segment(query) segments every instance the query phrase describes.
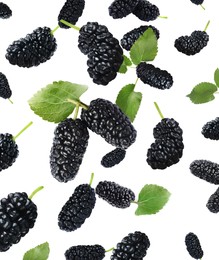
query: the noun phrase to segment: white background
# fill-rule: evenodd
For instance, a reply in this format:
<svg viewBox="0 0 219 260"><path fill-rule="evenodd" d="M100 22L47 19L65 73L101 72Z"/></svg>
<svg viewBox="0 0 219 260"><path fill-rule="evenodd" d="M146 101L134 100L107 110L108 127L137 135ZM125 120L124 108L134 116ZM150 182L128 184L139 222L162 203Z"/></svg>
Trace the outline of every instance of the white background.
<svg viewBox="0 0 219 260"><path fill-rule="evenodd" d="M137 141L128 149L126 159L114 168L106 169L99 164L103 155L112 150L111 146L91 132L88 148L79 172L75 179L67 183L60 183L51 176L49 164L49 155L52 143L55 124L44 121L31 111L27 102L34 93L52 82L60 80L89 85L89 89L80 99L87 104L93 99L100 97L115 102L117 94L123 85L135 82L136 76L134 69L130 69L126 75L121 74L107 86L95 85L86 72L87 57L80 52L77 46L78 31L59 29L55 34L58 46L57 50L51 59L38 67L26 69L11 65L5 58L6 49L11 42L24 36L40 26L56 27L58 14L64 2L55 0L21 1L7 0L6 2L13 11L12 18L0 21L0 69L7 77L13 93L13 106L8 100L0 99L0 133L17 134L29 121L33 121L33 125L17 139L20 153L14 165L0 173L0 198L6 197L10 192L24 191L30 194L36 187L43 185L44 189L33 198L38 208L38 216L35 226L17 245L13 245L7 252L0 253L0 260L20 260L26 251L46 241L50 244L50 260L64 260L64 253L70 246L82 244L100 244L108 249L116 245L126 234L138 230L147 234L151 243L145 259L155 260L159 259L168 260L176 259L181 260L192 259L185 248L184 239L187 232L193 232L198 235L204 251L203 259L210 260L218 259L218 215L209 212L205 205L211 195L218 187L195 177L189 171L189 164L196 159L206 159L219 163L218 153L219 149L218 142L205 139L201 134L201 128L206 122L218 116L219 95L213 102L194 106L186 96L195 85L203 81L213 82L214 71L218 66L219 36L219 22L217 1L204 1L205 11L188 1L155 0L152 2L159 7L161 15L168 16L168 19L159 19L146 24L132 14L120 20L113 20L108 13L109 0L87 0L84 12L76 25L81 26L88 21L96 21L107 26L114 36L121 40L123 34L140 25L151 24L160 29L160 38L158 42L159 52L153 63L157 67L168 70L174 78L174 84L171 89L163 91L148 86L139 81L135 90L143 92L143 100L134 124L138 132ZM132 205L127 209L116 209L97 197L96 205L91 216L80 229L69 233L60 230L57 224L57 217L62 207L78 185L89 182L91 172L95 173L93 188L102 180L115 181L121 185L132 189L136 195L145 184L156 184L166 187L172 194L168 204L156 215L136 217L134 213L137 206ZM153 140L153 127L161 120L153 104L157 101L165 117L171 117L178 121L182 128L185 148L183 156L179 163L165 170L152 170L146 162L146 152ZM174 40L178 37L204 28L208 20L212 20L208 29L210 40L207 47L195 56L189 57L178 52L174 47ZM111 254L107 253L105 259L110 259Z"/></svg>

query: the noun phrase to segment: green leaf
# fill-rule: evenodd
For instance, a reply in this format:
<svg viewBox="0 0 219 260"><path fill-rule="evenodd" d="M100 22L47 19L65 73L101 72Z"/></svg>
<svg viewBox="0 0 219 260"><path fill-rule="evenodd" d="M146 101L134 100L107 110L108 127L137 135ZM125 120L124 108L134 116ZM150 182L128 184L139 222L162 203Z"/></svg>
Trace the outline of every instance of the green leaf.
<svg viewBox="0 0 219 260"><path fill-rule="evenodd" d="M213 94L217 91L217 86L214 84L207 82L203 82L197 85L192 89L191 93L187 95L194 104L199 104L206 103L213 100L215 98Z"/></svg>
<svg viewBox="0 0 219 260"><path fill-rule="evenodd" d="M131 60L127 57L128 56L123 55L123 62L120 67L119 72L119 73L123 73L123 74L127 72L127 66L131 66L132 64Z"/></svg>
<svg viewBox="0 0 219 260"><path fill-rule="evenodd" d="M42 244L41 244L36 247L29 250L24 254L23 259L24 260L47 260L49 256L50 248L49 249L49 244L50 243L46 242Z"/></svg>
<svg viewBox="0 0 219 260"><path fill-rule="evenodd" d="M57 123L65 119L74 111L75 105L67 101L70 99L78 101L80 96L89 88L85 85L81 85L65 81L61 81L57 82L54 82L48 85L44 88L37 92L28 102L30 106L34 113L41 117L45 120Z"/></svg>
<svg viewBox="0 0 219 260"><path fill-rule="evenodd" d="M124 113L128 116L131 121L132 122L133 122L139 109L142 98L142 93L138 92L134 92L134 90L135 84L131 84L124 86L120 91L117 97L116 102L116 103Z"/></svg>
<svg viewBox="0 0 219 260"><path fill-rule="evenodd" d="M125 74L127 71L127 66L125 64L121 64L121 65L118 72L121 73Z"/></svg>
<svg viewBox="0 0 219 260"><path fill-rule="evenodd" d="M218 88L219 86L219 69L217 68L214 73L214 80Z"/></svg>
<svg viewBox="0 0 219 260"><path fill-rule="evenodd" d="M123 55L124 59L123 61L126 66L131 66L132 64L131 60L125 55Z"/></svg>
<svg viewBox="0 0 219 260"><path fill-rule="evenodd" d="M158 50L157 40L156 36L154 32L151 28L148 28L144 33L144 34L139 37L135 42L131 48L130 51L130 56L133 63L137 65L141 62L144 61L153 61L157 54Z"/></svg>
<svg viewBox="0 0 219 260"><path fill-rule="evenodd" d="M168 201L171 194L170 193L168 190L160 186L151 184L149 185L145 185L142 189L139 194L138 201L137 200L138 207L135 213L135 214L139 216L140 215L154 214L161 210Z"/></svg>

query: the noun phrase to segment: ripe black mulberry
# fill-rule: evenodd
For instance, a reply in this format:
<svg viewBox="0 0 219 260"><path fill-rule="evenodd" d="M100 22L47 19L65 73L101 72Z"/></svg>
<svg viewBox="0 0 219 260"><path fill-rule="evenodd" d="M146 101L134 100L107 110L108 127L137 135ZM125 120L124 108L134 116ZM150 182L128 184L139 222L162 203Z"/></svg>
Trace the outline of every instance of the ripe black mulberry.
<svg viewBox="0 0 219 260"><path fill-rule="evenodd" d="M200 5L205 1L203 0L190 0L193 4Z"/></svg>
<svg viewBox="0 0 219 260"><path fill-rule="evenodd" d="M208 138L212 140L219 140L219 117L216 117L215 119L208 122L203 126L202 130L201 134L202 133L205 138Z"/></svg>
<svg viewBox="0 0 219 260"><path fill-rule="evenodd" d="M79 169L83 159L84 154L85 154L88 143L89 135L86 125L79 119L74 120L69 118L59 123L55 130L54 135L53 144L51 149L50 158L50 162L51 172L54 178L61 182L67 182L74 179Z"/></svg>
<svg viewBox="0 0 219 260"><path fill-rule="evenodd" d="M217 189L210 197L206 205L206 206L210 212L214 213L218 213L219 211L219 188L217 188Z"/></svg>
<svg viewBox="0 0 219 260"><path fill-rule="evenodd" d="M115 19L120 19L127 16L128 15L133 11L137 4L138 4L139 0L114 0L110 6L109 7L109 15L113 17Z"/></svg>
<svg viewBox="0 0 219 260"><path fill-rule="evenodd" d="M141 20L144 21L152 21L156 19L160 14L159 8L155 5L146 0L139 0L139 1L134 10L133 9L133 14Z"/></svg>
<svg viewBox="0 0 219 260"><path fill-rule="evenodd" d="M126 149L135 142L137 133L130 120L121 110L117 105L107 100L98 98L90 102L90 104L87 110L82 109L81 118L86 124L89 129L102 137L110 144L115 146L119 148Z"/></svg>
<svg viewBox="0 0 219 260"><path fill-rule="evenodd" d="M101 165L107 168L113 167L114 166L118 164L124 159L126 154L126 150L119 148L117 148L108 153L103 157L101 161Z"/></svg>
<svg viewBox="0 0 219 260"><path fill-rule="evenodd" d="M12 11L8 5L2 2L0 2L0 18L5 19L6 19L12 16Z"/></svg>
<svg viewBox="0 0 219 260"><path fill-rule="evenodd" d="M8 81L6 77L3 73L0 72L0 97L5 98L3 99L7 99L11 97L12 93L12 92L9 85Z"/></svg>
<svg viewBox="0 0 219 260"><path fill-rule="evenodd" d="M188 253L189 251L190 256L196 259L201 259L203 257L204 253L201 247L200 242L198 238L194 233L191 232L187 234L185 238L185 242Z"/></svg>
<svg viewBox="0 0 219 260"><path fill-rule="evenodd" d="M13 65L17 65L20 67L25 67L29 68L30 67L37 66L40 64L45 62L50 59L53 55L57 47L56 40L52 34L50 28L46 27L39 27L31 33L26 35L25 37L15 41L10 45L8 47L6 51L6 59Z"/></svg>

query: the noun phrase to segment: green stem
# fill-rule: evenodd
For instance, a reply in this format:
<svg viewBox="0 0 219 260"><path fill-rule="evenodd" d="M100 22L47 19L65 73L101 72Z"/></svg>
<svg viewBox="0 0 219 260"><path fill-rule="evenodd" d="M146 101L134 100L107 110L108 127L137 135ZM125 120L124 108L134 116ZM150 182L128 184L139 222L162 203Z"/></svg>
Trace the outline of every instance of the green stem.
<svg viewBox="0 0 219 260"><path fill-rule="evenodd" d="M157 16L160 18L164 19L168 19L168 17L166 16Z"/></svg>
<svg viewBox="0 0 219 260"><path fill-rule="evenodd" d="M67 99L67 102L73 103L75 106L79 106L86 110L88 109L88 106L80 101L73 100L71 99Z"/></svg>
<svg viewBox="0 0 219 260"><path fill-rule="evenodd" d="M138 76L134 84L136 88L137 83L139 79Z"/></svg>
<svg viewBox="0 0 219 260"><path fill-rule="evenodd" d="M17 137L19 137L27 128L33 124L32 120L31 122L28 123L17 135L13 136L13 140L15 141Z"/></svg>
<svg viewBox="0 0 219 260"><path fill-rule="evenodd" d="M206 25L204 31L205 33L210 23L210 20L209 20Z"/></svg>
<svg viewBox="0 0 219 260"><path fill-rule="evenodd" d="M202 5L200 5L203 10L205 10L205 7Z"/></svg>
<svg viewBox="0 0 219 260"><path fill-rule="evenodd" d="M157 103L155 101L154 104L162 120L164 117Z"/></svg>
<svg viewBox="0 0 219 260"><path fill-rule="evenodd" d="M59 21L66 25L74 29L79 31L80 29L80 27L78 27L62 19Z"/></svg>
<svg viewBox="0 0 219 260"><path fill-rule="evenodd" d="M94 178L94 173L92 173L90 179L89 186L91 186Z"/></svg>
<svg viewBox="0 0 219 260"><path fill-rule="evenodd" d="M105 250L105 252L109 252L115 249L114 248L113 246L112 248L111 248L107 250Z"/></svg>
<svg viewBox="0 0 219 260"><path fill-rule="evenodd" d="M11 104L14 104L12 100L10 99L8 99Z"/></svg>
<svg viewBox="0 0 219 260"><path fill-rule="evenodd" d="M34 190L30 195L28 198L31 200L32 200L33 196L37 193L44 188L44 186L40 186Z"/></svg>
<svg viewBox="0 0 219 260"><path fill-rule="evenodd" d="M59 29L60 27L58 24L51 32L52 35L54 35L55 31Z"/></svg>
<svg viewBox="0 0 219 260"><path fill-rule="evenodd" d="M73 120L76 120L78 115L80 105L79 107L79 104L77 105L76 106L74 115Z"/></svg>
<svg viewBox="0 0 219 260"><path fill-rule="evenodd" d="M138 204L138 202L136 201L131 201L131 203Z"/></svg>

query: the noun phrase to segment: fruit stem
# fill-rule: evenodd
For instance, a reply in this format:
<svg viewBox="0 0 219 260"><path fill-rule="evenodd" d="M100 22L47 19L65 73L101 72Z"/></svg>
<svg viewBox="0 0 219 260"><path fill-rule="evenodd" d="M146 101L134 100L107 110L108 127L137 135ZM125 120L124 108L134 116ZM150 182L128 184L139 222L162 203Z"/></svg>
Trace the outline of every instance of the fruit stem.
<svg viewBox="0 0 219 260"><path fill-rule="evenodd" d="M210 20L209 20L206 25L204 31L205 33L210 23Z"/></svg>
<svg viewBox="0 0 219 260"><path fill-rule="evenodd" d="M203 10L205 10L205 7L202 5L200 5Z"/></svg>
<svg viewBox="0 0 219 260"><path fill-rule="evenodd" d="M8 99L11 104L13 104L13 101L10 99Z"/></svg>
<svg viewBox="0 0 219 260"><path fill-rule="evenodd" d="M32 120L31 122L28 123L17 135L13 136L13 140L15 141L17 137L19 137L27 128L33 124Z"/></svg>
<svg viewBox="0 0 219 260"><path fill-rule="evenodd" d="M94 173L91 173L90 182L89 181L89 186L91 186L94 178Z"/></svg>
<svg viewBox="0 0 219 260"><path fill-rule="evenodd" d="M164 117L157 103L155 101L154 104L162 120Z"/></svg>
<svg viewBox="0 0 219 260"><path fill-rule="evenodd" d="M79 31L80 29L80 27L78 27L62 19L59 21L66 25L74 29Z"/></svg>
<svg viewBox="0 0 219 260"><path fill-rule="evenodd" d="M79 106L86 110L88 109L88 106L80 101L73 100L71 99L67 99L68 102L72 103L77 106Z"/></svg>
<svg viewBox="0 0 219 260"><path fill-rule="evenodd" d="M168 17L166 16L157 16L160 18L164 19L168 19Z"/></svg>
<svg viewBox="0 0 219 260"><path fill-rule="evenodd" d="M139 79L138 76L134 84L136 88L137 83Z"/></svg>
<svg viewBox="0 0 219 260"><path fill-rule="evenodd" d="M44 186L40 186L34 190L30 195L28 198L31 200L32 200L33 196L37 193L44 188Z"/></svg>
<svg viewBox="0 0 219 260"><path fill-rule="evenodd" d="M138 202L136 201L131 201L131 203L138 204Z"/></svg>
<svg viewBox="0 0 219 260"><path fill-rule="evenodd" d="M73 120L76 120L78 115L79 109L79 104L77 105L76 106L74 114Z"/></svg>
<svg viewBox="0 0 219 260"><path fill-rule="evenodd" d="M52 36L53 34L54 36L55 31L61 27L58 25L51 31Z"/></svg>
<svg viewBox="0 0 219 260"><path fill-rule="evenodd" d="M105 250L105 252L109 252L115 249L114 248L113 246L112 248L111 248L107 250Z"/></svg>

